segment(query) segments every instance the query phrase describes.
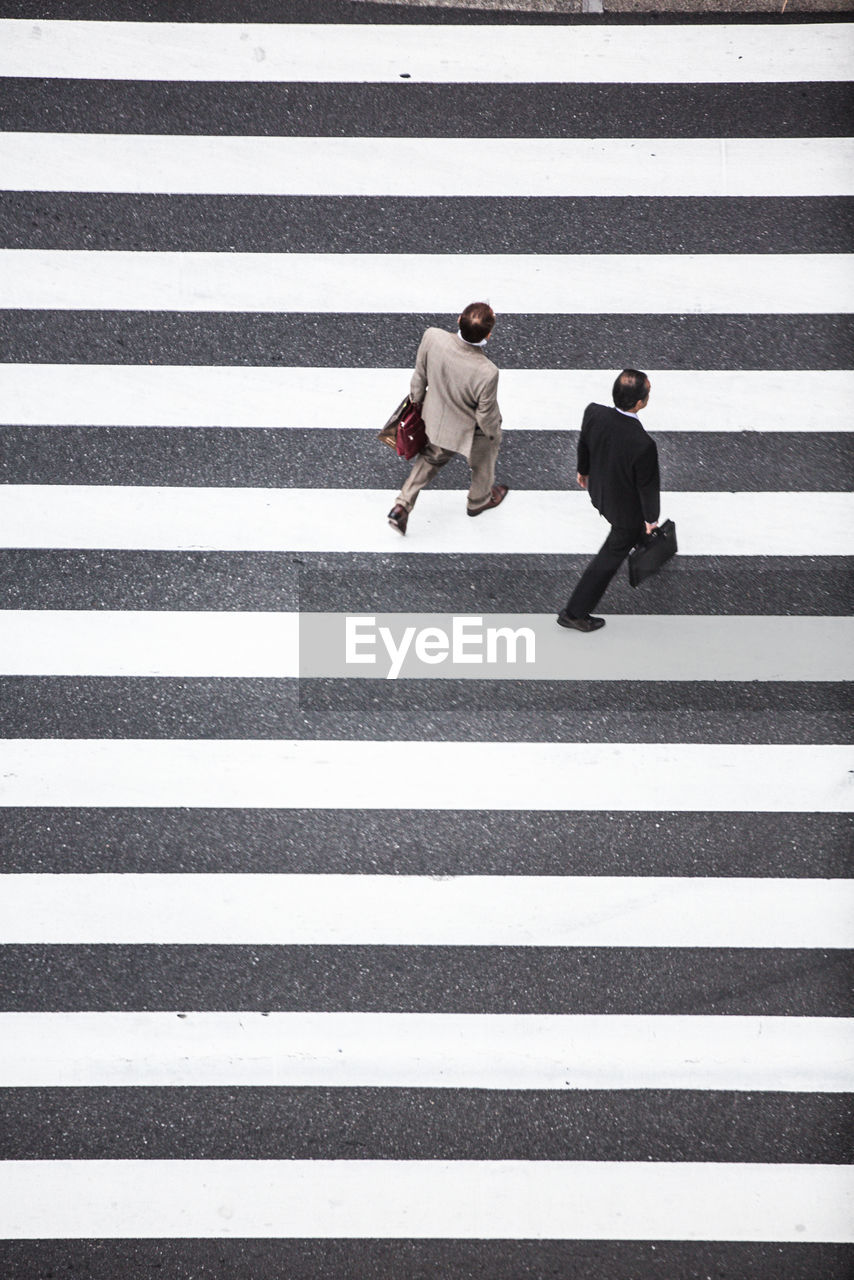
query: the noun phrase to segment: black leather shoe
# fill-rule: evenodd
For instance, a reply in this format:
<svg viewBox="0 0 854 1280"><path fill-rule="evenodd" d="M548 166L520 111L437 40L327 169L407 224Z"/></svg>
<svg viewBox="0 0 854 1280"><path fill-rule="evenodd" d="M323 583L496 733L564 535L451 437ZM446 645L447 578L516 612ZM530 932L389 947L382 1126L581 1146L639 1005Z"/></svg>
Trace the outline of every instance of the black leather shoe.
<svg viewBox="0 0 854 1280"><path fill-rule="evenodd" d="M396 504L391 510L388 515L388 522L392 527L397 529L402 535L405 535L408 521L408 511L401 504Z"/></svg>
<svg viewBox="0 0 854 1280"><path fill-rule="evenodd" d="M562 611L557 615L557 619L558 624L566 628L574 629L584 633L588 633L599 629L605 626L605 619L597 617L589 616L578 618L574 618Z"/></svg>

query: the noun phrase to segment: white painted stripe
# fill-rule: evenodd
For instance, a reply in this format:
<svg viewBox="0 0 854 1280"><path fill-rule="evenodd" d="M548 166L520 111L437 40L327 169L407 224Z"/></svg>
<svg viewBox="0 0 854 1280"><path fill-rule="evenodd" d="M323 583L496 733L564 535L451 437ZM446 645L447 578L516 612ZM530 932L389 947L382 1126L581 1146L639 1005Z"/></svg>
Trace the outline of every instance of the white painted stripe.
<svg viewBox="0 0 854 1280"><path fill-rule="evenodd" d="M851 948L854 944L854 881L715 878L520 876L432 876L263 874L24 874L0 876L0 944L99 945L324 945L403 946Z"/></svg>
<svg viewBox="0 0 854 1280"><path fill-rule="evenodd" d="M0 134L0 171L5 189L214 195L491 197L514 196L522 192L532 197L751 197L847 196L854 193L854 143L844 138L631 139L375 138L146 135L13 132Z"/></svg>
<svg viewBox="0 0 854 1280"><path fill-rule="evenodd" d="M0 24L0 75L201 81L393 82L471 83L594 83L827 81L848 79L854 49L851 28L843 23L793 26L723 25L640 27L481 26L188 23L3 20Z"/></svg>
<svg viewBox="0 0 854 1280"><path fill-rule="evenodd" d="M484 664L419 667L418 675L481 679L512 674L513 679L563 680L854 681L854 619L846 617L801 617L698 615L626 615L596 638L596 644L570 643L552 614L479 615L484 627L506 626L532 629L536 641L530 665L526 665L527 650L521 648L511 674L504 667L497 673ZM300 615L292 613L209 611L1 610L0 615L0 674L9 676L87 676L268 678L291 679L300 676L299 647ZM342 675L344 615L303 615L302 624L313 638L319 629L342 642L330 661L330 643L304 651L303 676ZM451 635L454 614L375 614L376 625L442 626ZM377 642L374 665L348 666L348 677L382 678L389 668L385 648ZM400 677L410 674L405 662Z"/></svg>
<svg viewBox="0 0 854 1280"><path fill-rule="evenodd" d="M583 491L512 491L500 509L471 521L465 507L466 468L459 464L460 491L429 490L421 494L404 539L388 526L386 516L395 496L388 490L265 489L161 487L4 485L0 522L0 546L37 548L284 551L408 554L414 553L539 554L594 553L608 530ZM845 555L854 552L854 494L836 493L673 492L662 498L663 516L676 520L680 552L689 555Z"/></svg>
<svg viewBox="0 0 854 1280"><path fill-rule="evenodd" d="M0 423L27 425L80 425L299 428L339 430L343 427L377 431L410 386L411 369L355 368L54 364L0 363ZM777 432L853 431L854 417L843 408L854 401L854 373L847 370L703 371L649 370L654 392L643 420L651 431L727 432L765 429ZM592 401L610 403L610 390L618 370L534 370L501 368L499 393L505 429L546 430L577 429L584 406ZM501 364L500 327L495 338L495 357Z"/></svg>
<svg viewBox="0 0 854 1280"><path fill-rule="evenodd" d="M476 742L323 740L0 739L0 806L280 808L434 810L456 809L632 811L837 812L854 810L854 752L842 746ZM442 786L424 787L423 778L440 778Z"/></svg>
<svg viewBox="0 0 854 1280"><path fill-rule="evenodd" d="M809 1242L854 1241L854 1168L842 1165L631 1162L356 1160L265 1160L140 1160L120 1161L7 1161L0 1163L0 1233L7 1239L216 1238L283 1238L602 1239Z"/></svg>
<svg viewBox="0 0 854 1280"><path fill-rule="evenodd" d="M299 614L291 612L171 611L74 611L0 610L0 675L295 678L299 675Z"/></svg>
<svg viewBox="0 0 854 1280"><path fill-rule="evenodd" d="M0 308L153 310L202 312L445 313L452 298L485 298L500 312L547 314L602 314L848 313L854 310L854 254L638 255L487 255L210 253L0 249Z"/></svg>
<svg viewBox="0 0 854 1280"><path fill-rule="evenodd" d="M599 1015L197 1012L176 1016L175 1012L0 1013L0 1087L235 1086L571 1089L700 1088L749 1091L848 1092L854 1087L854 1020L841 1018L660 1015Z"/></svg>

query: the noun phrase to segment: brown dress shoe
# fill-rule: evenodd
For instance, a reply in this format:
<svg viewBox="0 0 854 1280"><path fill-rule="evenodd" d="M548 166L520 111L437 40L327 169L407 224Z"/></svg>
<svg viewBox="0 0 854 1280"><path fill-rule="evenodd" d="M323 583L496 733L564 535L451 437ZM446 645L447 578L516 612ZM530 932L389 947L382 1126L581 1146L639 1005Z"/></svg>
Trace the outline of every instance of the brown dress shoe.
<svg viewBox="0 0 854 1280"><path fill-rule="evenodd" d="M467 514L472 517L477 516L483 512L498 506L505 498L509 490L509 486L498 484L492 485L490 500L483 506L475 510L467 510Z"/></svg>
<svg viewBox="0 0 854 1280"><path fill-rule="evenodd" d="M408 519L408 511L401 504L396 504L391 510L388 515L388 523L400 533L405 536Z"/></svg>

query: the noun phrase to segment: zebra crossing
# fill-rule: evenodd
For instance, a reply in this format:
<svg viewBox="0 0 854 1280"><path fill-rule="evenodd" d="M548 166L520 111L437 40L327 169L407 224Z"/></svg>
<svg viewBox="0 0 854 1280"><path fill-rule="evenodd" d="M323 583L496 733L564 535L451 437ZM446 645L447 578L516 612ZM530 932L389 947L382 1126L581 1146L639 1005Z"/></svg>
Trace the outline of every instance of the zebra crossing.
<svg viewBox="0 0 854 1280"><path fill-rule="evenodd" d="M96 548L107 545L123 550L228 550L324 552L360 554L383 553L389 545L386 532L374 514L386 499L384 489L364 489L348 493L291 488L285 491L167 487L91 486L19 486L9 486L2 529L8 546L20 546L24 537L32 547ZM788 493L669 493L669 508L687 527L680 545L688 555L851 555L853 497L840 493L808 493L798 499L803 526L791 522L792 499ZM430 492L419 506L419 518L405 545L392 548L396 555L476 552L486 555L562 552L593 553L601 542L601 527L585 493L532 489L517 494L513 510L497 527L481 522L473 532L452 492Z"/></svg>
<svg viewBox="0 0 854 1280"><path fill-rule="evenodd" d="M283 612L10 610L3 615L4 670L6 675L265 678L329 677L335 673L321 647L325 634L340 629L341 617L328 613L305 615ZM550 615L509 615L510 625L533 633L535 650L529 667L517 666L515 678L564 681L626 679L844 682L854 678L854 622L846 618L801 617L791 618L701 615L670 618L665 635L656 619L645 616L625 617L618 631L609 631L596 646L568 653ZM452 672L445 666L433 674L464 679L487 679L502 674L489 667L454 663ZM382 653L375 644L377 661L367 670L354 669L352 678L398 677L406 668L379 670ZM450 631L452 615L412 615L417 622L440 622ZM394 615L373 615L375 626L394 622ZM301 648L302 637L311 648Z"/></svg>
<svg viewBox="0 0 854 1280"><path fill-rule="evenodd" d="M850 875L852 627L846 577L854 542L850 451L852 147L846 94L854 27L830 21L649 23L387 12L380 6L294 0L239 24L214 5L207 21L122 21L121 5L99 0L89 15L0 15L0 478L1 887L0 1256L3 1277L327 1277L738 1277L843 1280L854 1258L854 1178L850 1158L852 893ZM486 521L469 521L453 466L422 497L405 540L384 523L403 466L373 436L404 389L422 327L448 324L470 295L494 304L508 502ZM603 531L586 495L572 489L576 423L625 363L649 369L654 391L644 421L657 439L681 556L637 593L616 581L605 600L610 626L593 640L560 633L553 616ZM510 679L474 669L417 679L338 678L318 640L344 616L511 619L537 637L539 665Z"/></svg>
<svg viewBox="0 0 854 1280"><path fill-rule="evenodd" d="M5 250L1 303L10 308L70 308L75 302L81 310L151 310L158 306L166 311L337 312L437 312L449 289L489 290L510 312L545 315L568 303L578 316L601 311L620 312L629 304L637 314L691 311L732 314L759 308L766 314L843 312L849 310L852 276L849 254L791 255L791 274L770 277L763 255L684 255L681 262L663 255L647 255L639 261L618 255L552 255L545 261L525 255L469 257L462 269L453 255L347 255L342 263L339 255L184 254L135 252ZM625 277L631 268L639 295L626 300Z"/></svg>
<svg viewBox="0 0 854 1280"><path fill-rule="evenodd" d="M33 939L55 943L194 942L327 944L335 942L504 945L689 945L846 946L850 941L851 892L827 881L732 880L618 877L467 877L458 883L435 882L426 877L360 877L355 885L350 876L194 876L125 875L20 876L10 883L2 906L4 937L21 944Z"/></svg>
<svg viewBox="0 0 854 1280"><path fill-rule="evenodd" d="M639 195L708 196L778 196L845 195L853 146L848 140L832 138L809 143L799 140L728 139L723 157L719 143L679 139L656 140L654 152L633 141L613 139L593 144L585 140L418 139L417 178L408 177L413 161L412 141L393 138L241 138L239 150L234 139L196 138L140 138L129 145L118 138L73 137L59 149L53 135L33 134L26 142L6 141L3 154L14 188L41 190L50 180L61 190L89 190L96 185L110 191L154 193L177 186L202 194L456 196L509 196L523 186L533 196L625 196L637 185ZM623 172L643 157L648 175L628 184ZM395 293L391 309L405 310L403 297ZM530 287L531 273L522 271L522 281ZM498 268L509 266L503 255Z"/></svg>
<svg viewBox="0 0 854 1280"><path fill-rule="evenodd" d="M406 369L217 367L97 365L48 365L19 363L0 366L0 410L3 424L75 426L269 428L332 430L344 436L336 416L345 402L350 429L370 430L375 424L377 396L388 402L412 372ZM656 414L671 459L680 437L690 433L741 433L762 414L768 391L765 373L737 370L692 372L653 369L650 373L656 388ZM607 380L608 370L508 370L502 371L502 404L510 420L507 431L543 432L555 429L560 402L577 402L596 393ZM842 403L854 396L854 376L845 369L826 370L781 370L773 375L780 400L774 405L774 435L782 433L822 433ZM684 404L698 393L714 408L685 414ZM850 423L842 419L835 434L846 443ZM822 478L829 487L838 479L832 474ZM773 465L771 453L762 464Z"/></svg>

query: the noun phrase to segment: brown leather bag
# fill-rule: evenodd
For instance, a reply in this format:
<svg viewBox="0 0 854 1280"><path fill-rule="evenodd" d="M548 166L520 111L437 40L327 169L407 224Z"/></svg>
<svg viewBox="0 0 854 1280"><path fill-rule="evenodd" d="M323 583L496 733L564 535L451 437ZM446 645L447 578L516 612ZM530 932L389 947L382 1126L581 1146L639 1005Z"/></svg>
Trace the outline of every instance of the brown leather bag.
<svg viewBox="0 0 854 1280"><path fill-rule="evenodd" d="M427 443L427 438L420 411L420 407L407 396L394 412L378 434L377 438L395 449L399 456L409 460L423 451Z"/></svg>

